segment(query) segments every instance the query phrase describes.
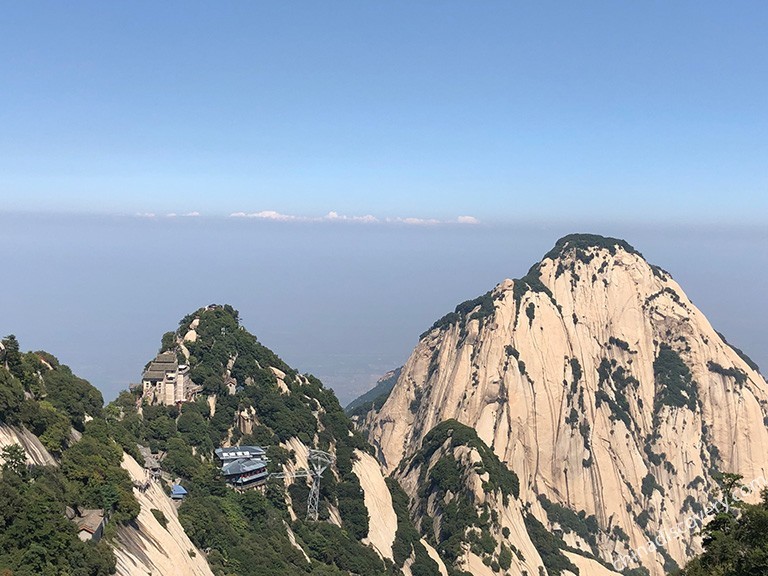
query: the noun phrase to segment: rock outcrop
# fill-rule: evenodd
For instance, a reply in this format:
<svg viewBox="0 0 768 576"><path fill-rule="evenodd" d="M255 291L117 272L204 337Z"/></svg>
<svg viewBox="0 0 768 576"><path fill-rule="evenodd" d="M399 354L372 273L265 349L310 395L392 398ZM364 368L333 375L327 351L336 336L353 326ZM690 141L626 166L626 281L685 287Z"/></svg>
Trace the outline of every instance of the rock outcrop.
<svg viewBox="0 0 768 576"><path fill-rule="evenodd" d="M393 559L392 547L395 540L397 528L397 517L393 507L392 498L378 464L371 455L357 450L355 454L355 461L353 465L353 471L359 480L364 494L364 502L370 519L368 536L363 542L372 545L383 558Z"/></svg>
<svg viewBox="0 0 768 576"><path fill-rule="evenodd" d="M130 525L118 527L114 550L117 561L117 575L124 576L182 574L186 576L213 576L204 554L193 545L180 523L174 502L165 494L159 481L150 481L146 490L134 489L134 495L141 508L138 518ZM131 457L124 454L122 465L128 472L135 483L140 484L146 482L144 469ZM155 514L165 519L166 526L162 526Z"/></svg>
<svg viewBox="0 0 768 576"><path fill-rule="evenodd" d="M27 458L27 463L40 466L59 466L54 458L43 445L37 437L24 427L18 427L0 423L0 448L16 444L20 445L25 451ZM4 463L2 456L0 456L0 464Z"/></svg>
<svg viewBox="0 0 768 576"><path fill-rule="evenodd" d="M768 386L754 364L720 336L667 272L651 265L626 242L597 236L575 235L566 237L521 279L504 281L476 300L465 302L423 334L384 405L368 414L364 425L385 469L390 473L419 450L425 435L439 423L453 418L470 427L520 479L520 498L544 524L563 531L565 540L584 541L573 527L563 526L554 520L564 508L595 521L588 525L594 548L604 560L632 568L642 564L656 576L700 552L700 541L689 528L665 539L663 546L644 555L641 550L652 539L707 508L717 491L716 471L740 473L753 488L765 486L768 469Z"/></svg>

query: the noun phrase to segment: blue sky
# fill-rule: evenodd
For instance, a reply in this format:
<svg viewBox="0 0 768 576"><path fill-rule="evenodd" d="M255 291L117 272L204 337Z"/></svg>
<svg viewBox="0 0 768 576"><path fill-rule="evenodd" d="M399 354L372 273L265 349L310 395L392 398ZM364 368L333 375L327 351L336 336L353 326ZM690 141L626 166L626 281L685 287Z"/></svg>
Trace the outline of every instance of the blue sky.
<svg viewBox="0 0 768 576"><path fill-rule="evenodd" d="M464 214L486 222L587 220L706 223L764 223L768 200L768 6L764 2L510 3L512 2L346 2L148 2L6 3L0 21L0 211L223 214L271 211L310 219L335 211L341 215L452 220Z"/></svg>

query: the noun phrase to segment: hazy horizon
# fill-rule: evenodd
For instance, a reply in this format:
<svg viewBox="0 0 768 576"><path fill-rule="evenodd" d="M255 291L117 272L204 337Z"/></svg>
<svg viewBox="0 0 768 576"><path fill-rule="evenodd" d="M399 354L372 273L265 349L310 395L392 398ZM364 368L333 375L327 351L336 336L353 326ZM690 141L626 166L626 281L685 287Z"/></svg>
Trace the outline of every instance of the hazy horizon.
<svg viewBox="0 0 768 576"><path fill-rule="evenodd" d="M156 353L163 333L176 328L182 316L210 303L229 303L240 311L243 325L294 368L315 374L336 391L343 405L371 387L379 375L404 363L422 331L460 302L483 293L505 278L522 277L565 233L588 232L625 238L651 262L668 270L717 329L762 366L768 365L763 333L768 317L764 295L768 290L768 230L762 227L632 225L599 223L560 223L476 225L367 225L348 222L277 222L232 218L148 218L82 215L40 215L0 213L0 240L4 247L5 281L0 292L0 331L17 335L24 350L46 349L102 390L107 401L140 377L141 369Z"/></svg>

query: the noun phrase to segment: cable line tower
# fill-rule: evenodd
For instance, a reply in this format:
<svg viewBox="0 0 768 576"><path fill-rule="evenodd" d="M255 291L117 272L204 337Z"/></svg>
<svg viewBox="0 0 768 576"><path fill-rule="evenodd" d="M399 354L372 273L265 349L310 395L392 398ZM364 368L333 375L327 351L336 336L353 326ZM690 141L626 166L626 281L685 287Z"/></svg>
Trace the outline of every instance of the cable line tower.
<svg viewBox="0 0 768 576"><path fill-rule="evenodd" d="M308 477L312 479L307 505L307 520L318 521L318 513L320 486L320 479L324 471L335 461L335 457L329 453L319 450L310 449L308 454L309 470L303 468L293 472L283 472L270 474L269 478L274 479L295 478Z"/></svg>

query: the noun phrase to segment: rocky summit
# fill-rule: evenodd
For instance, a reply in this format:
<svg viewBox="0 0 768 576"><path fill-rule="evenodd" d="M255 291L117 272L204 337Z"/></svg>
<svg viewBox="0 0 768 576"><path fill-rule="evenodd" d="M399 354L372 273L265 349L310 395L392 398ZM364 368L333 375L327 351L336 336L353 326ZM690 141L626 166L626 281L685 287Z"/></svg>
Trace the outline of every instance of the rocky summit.
<svg viewBox="0 0 768 576"><path fill-rule="evenodd" d="M513 543L520 554L511 555L519 573L536 574L535 548L550 574L572 569L574 551L581 551L621 571L660 575L682 566L701 549L700 529L705 515L717 512L722 473L740 473L746 486L739 496L755 502L768 470L768 386L755 364L717 332L666 270L652 265L624 240L579 234L564 237L522 278L503 281L486 294L461 304L423 333L384 404L365 415L363 425L385 471L398 477L414 503L424 499L430 476L425 470L440 461L419 456L434 427L449 421L477 432L474 446L483 446L519 479L519 503L491 504L480 479L473 502L493 515L511 518L505 526L500 519L489 535L499 546ZM439 534L446 515L434 504L451 492L441 493L413 512L423 534ZM541 540L539 532L557 535L559 568L528 540ZM471 448L459 448L446 434L439 450L459 462L474 462ZM474 574L493 573L487 564L473 561L471 545L453 554ZM601 566L580 571L590 575L609 570ZM472 486L467 474L479 467L468 467L461 481ZM517 541L503 536L515 529Z"/></svg>

